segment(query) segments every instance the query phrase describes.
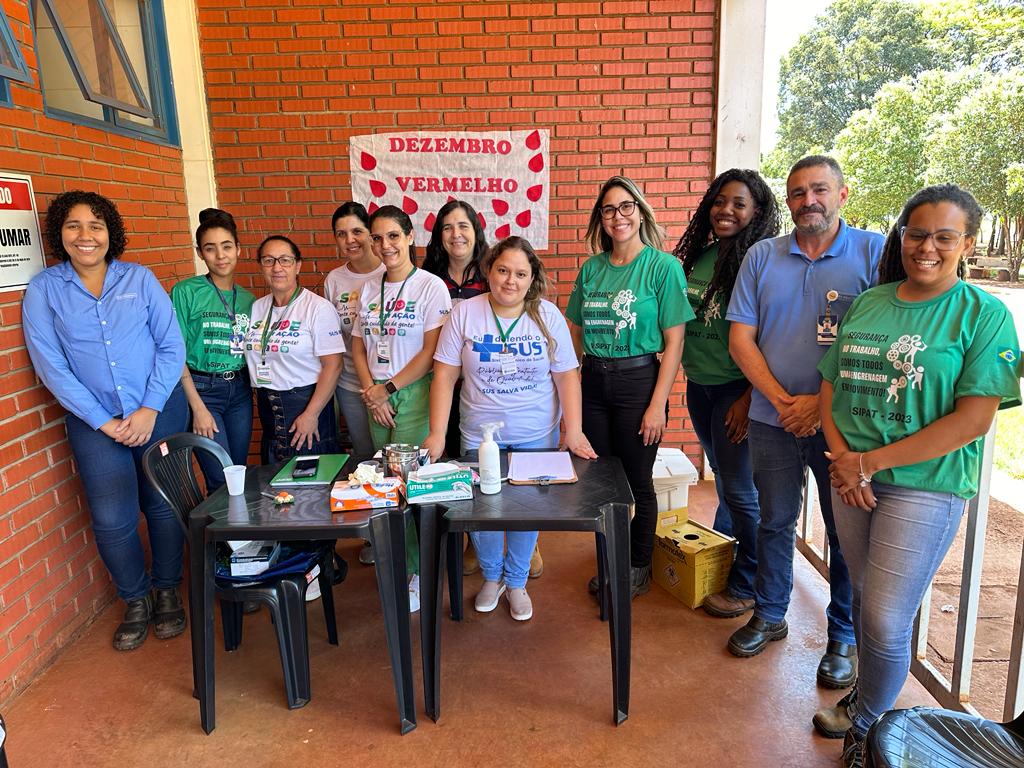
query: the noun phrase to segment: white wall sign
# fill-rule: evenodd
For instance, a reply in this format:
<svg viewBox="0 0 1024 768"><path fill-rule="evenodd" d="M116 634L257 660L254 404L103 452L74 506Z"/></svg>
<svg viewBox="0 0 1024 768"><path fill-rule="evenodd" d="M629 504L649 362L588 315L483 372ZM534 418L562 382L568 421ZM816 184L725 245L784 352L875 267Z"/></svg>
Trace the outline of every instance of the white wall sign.
<svg viewBox="0 0 1024 768"><path fill-rule="evenodd" d="M428 131L352 136L350 142L351 186L354 199L364 204L371 213L387 203L405 210L413 221L416 243L425 246L429 240L436 213L448 200L458 199L469 203L478 213L489 244L513 234L526 238L538 251L548 248L549 174L549 135L547 129L530 131L457 132Z"/></svg>
<svg viewBox="0 0 1024 768"><path fill-rule="evenodd" d="M45 261L33 191L30 177L18 174L0 172L0 290L24 288L33 276L45 268Z"/></svg>

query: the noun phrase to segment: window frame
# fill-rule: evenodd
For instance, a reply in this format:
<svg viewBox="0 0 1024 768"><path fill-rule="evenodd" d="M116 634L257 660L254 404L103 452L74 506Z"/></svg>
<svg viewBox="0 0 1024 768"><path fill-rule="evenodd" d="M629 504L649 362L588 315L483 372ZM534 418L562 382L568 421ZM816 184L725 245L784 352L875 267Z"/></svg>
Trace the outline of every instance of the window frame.
<svg viewBox="0 0 1024 768"><path fill-rule="evenodd" d="M5 91L3 100L10 101L9 90L6 86L6 81L13 81L32 85L34 81L22 54L20 46L14 36L10 21L1 5L0 8L0 45L6 49L16 67L10 67L0 62L0 78L4 79Z"/></svg>

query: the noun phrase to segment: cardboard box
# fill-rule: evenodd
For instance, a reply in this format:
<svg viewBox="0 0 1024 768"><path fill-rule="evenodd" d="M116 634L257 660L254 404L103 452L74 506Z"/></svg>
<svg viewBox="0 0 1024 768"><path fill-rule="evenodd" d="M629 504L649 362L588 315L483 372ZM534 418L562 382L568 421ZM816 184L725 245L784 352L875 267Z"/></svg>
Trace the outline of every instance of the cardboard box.
<svg viewBox="0 0 1024 768"><path fill-rule="evenodd" d="M332 512L341 512L358 510L397 507L399 503L399 491L403 481L399 478L384 478L381 482L350 486L347 481L337 481L332 488L330 500Z"/></svg>
<svg viewBox="0 0 1024 768"><path fill-rule="evenodd" d="M275 564L280 554L280 543L275 541L248 541L245 545L234 550L230 555L230 572L232 576L254 576L262 573Z"/></svg>
<svg viewBox="0 0 1024 768"><path fill-rule="evenodd" d="M698 472L681 449L663 447L658 449L653 471L653 478L658 501L659 513L675 509L685 509L688 505L688 488L698 482Z"/></svg>
<svg viewBox="0 0 1024 768"><path fill-rule="evenodd" d="M671 529L676 529L688 522L688 507L684 507L659 511L656 524L655 536L670 536Z"/></svg>
<svg viewBox="0 0 1024 768"><path fill-rule="evenodd" d="M410 473L405 490L406 499L410 503L432 503L446 501L473 499L473 474L470 468L456 468L451 471L440 474L436 474L421 479L419 475L428 469L426 467L418 472Z"/></svg>
<svg viewBox="0 0 1024 768"><path fill-rule="evenodd" d="M725 588L733 559L736 540L695 522L686 522L656 537L652 565L652 575L655 582L682 602L693 609L702 605L706 597Z"/></svg>

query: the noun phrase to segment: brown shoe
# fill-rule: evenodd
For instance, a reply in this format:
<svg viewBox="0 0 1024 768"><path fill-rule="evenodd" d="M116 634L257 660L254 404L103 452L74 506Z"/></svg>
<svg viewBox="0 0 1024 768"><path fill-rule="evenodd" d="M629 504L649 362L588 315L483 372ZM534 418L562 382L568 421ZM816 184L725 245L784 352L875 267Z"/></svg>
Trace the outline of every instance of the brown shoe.
<svg viewBox="0 0 1024 768"><path fill-rule="evenodd" d="M704 599L703 607L706 613L716 618L732 618L737 617L753 609L756 601L752 598L744 598L734 597L727 589L708 596Z"/></svg>
<svg viewBox="0 0 1024 768"><path fill-rule="evenodd" d="M477 554L472 543L472 539L469 539L465 550L463 554L463 576L471 575L479 571L480 567Z"/></svg>
<svg viewBox="0 0 1024 768"><path fill-rule="evenodd" d="M544 562L539 552L539 542L538 542L531 557L528 578L533 579L539 578L543 574L544 568Z"/></svg>
<svg viewBox="0 0 1024 768"><path fill-rule="evenodd" d="M848 710L856 695L856 688L854 688L833 707L826 707L818 710L812 718L812 723L816 731L826 738L833 739L843 738L848 730L852 729L852 724Z"/></svg>

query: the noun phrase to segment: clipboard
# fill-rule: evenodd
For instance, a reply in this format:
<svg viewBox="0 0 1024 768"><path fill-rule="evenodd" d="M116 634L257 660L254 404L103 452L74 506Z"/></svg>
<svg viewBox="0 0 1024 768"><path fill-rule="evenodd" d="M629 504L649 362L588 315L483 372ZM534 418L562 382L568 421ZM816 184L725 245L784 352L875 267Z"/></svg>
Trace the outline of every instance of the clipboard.
<svg viewBox="0 0 1024 768"><path fill-rule="evenodd" d="M316 474L307 478L293 478L291 475L297 460L311 457L299 455L292 457L276 475L270 480L270 486L276 488L301 487L314 487L331 485L349 458L349 454L321 454L317 457L319 461Z"/></svg>
<svg viewBox="0 0 1024 768"><path fill-rule="evenodd" d="M508 483L514 485L544 485L574 483L579 481L572 463L572 455L567 451L550 451L538 452L527 451L523 452L511 452L508 461Z"/></svg>

